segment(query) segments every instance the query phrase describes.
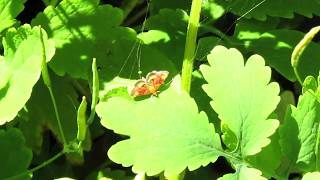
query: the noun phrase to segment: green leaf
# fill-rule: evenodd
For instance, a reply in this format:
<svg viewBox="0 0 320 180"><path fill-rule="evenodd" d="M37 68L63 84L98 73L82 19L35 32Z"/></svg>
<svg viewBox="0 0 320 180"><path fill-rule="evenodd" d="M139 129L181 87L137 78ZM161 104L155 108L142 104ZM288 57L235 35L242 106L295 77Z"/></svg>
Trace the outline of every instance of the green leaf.
<svg viewBox="0 0 320 180"><path fill-rule="evenodd" d="M201 87L202 85L206 83L206 82L200 72L201 71L194 71L192 75L192 84L190 92L190 96L194 99L197 104L199 111L204 111L207 115L210 123L214 124L216 132L218 133L221 131L220 128L220 121L218 118L218 116L210 106L210 102L211 100L210 98L204 91Z"/></svg>
<svg viewBox="0 0 320 180"><path fill-rule="evenodd" d="M292 168L297 167L304 171L319 171L320 164L320 160L318 147L320 142L319 138L320 105L317 99L319 96L310 91L306 91L304 94L299 97L298 103L297 107L291 106L286 115L284 124L281 126L280 131L281 135L280 144L281 144L283 153L288 160L288 172Z"/></svg>
<svg viewBox="0 0 320 180"><path fill-rule="evenodd" d="M24 8L24 6L23 4L27 1L25 0L0 0L0 23L1 21L0 28L0 33L4 30L12 26L16 23L16 20L14 18L18 16L20 12L22 12Z"/></svg>
<svg viewBox="0 0 320 180"><path fill-rule="evenodd" d="M0 179L5 179L12 176L18 175L18 174L26 172L31 162L32 158L32 151L28 148L25 145L25 140L22 133L17 129L13 128L10 128L6 130L0 130L0 150L1 148L0 159L1 164L0 173ZM26 175L16 179L30 179L29 175Z"/></svg>
<svg viewBox="0 0 320 180"><path fill-rule="evenodd" d="M212 166L208 165L210 166L202 167L194 171L186 171L185 175L183 179L186 180L207 180L218 179L218 177L220 177L219 173L216 172L216 170L213 170Z"/></svg>
<svg viewBox="0 0 320 180"><path fill-rule="evenodd" d="M216 46L208 57L209 65L202 65L200 68L208 84L202 86L206 92L213 100L211 105L217 113L223 124L227 124L231 131L235 133L238 141L238 146L236 150L242 157L253 155L261 151L261 148L269 144L271 140L267 138L274 133L280 123L276 120L266 118L274 111L280 99L278 95L279 91L279 87L277 83L269 83L271 76L271 69L265 66L263 58L258 55L251 56L244 66L244 60L241 54L238 50L232 48L228 49L222 46Z"/></svg>
<svg viewBox="0 0 320 180"><path fill-rule="evenodd" d="M194 57L198 60L206 60L206 58L207 56L214 47L219 44L221 45L225 45L222 40L216 37L205 37L200 39L199 39L196 51L196 57Z"/></svg>
<svg viewBox="0 0 320 180"><path fill-rule="evenodd" d="M108 96L109 92L115 88L128 87L136 82L129 79L140 79L138 72L142 71L141 75L145 77L147 73L156 70L165 70L170 72L168 79L176 74L177 74L177 70L171 60L157 49L149 45L139 44L136 40L136 42L124 40L120 40L110 46L110 54L106 55L102 50L100 55L97 56L97 59L103 59L107 57L108 61L98 62L97 67L99 67L100 90L99 95L100 98ZM139 56L137 59L137 55Z"/></svg>
<svg viewBox="0 0 320 180"><path fill-rule="evenodd" d="M263 177L261 171L258 170L253 168L249 168L245 166L242 166L238 167L236 172L233 174L227 174L217 180L246 180L250 179L259 180L267 180L267 178Z"/></svg>
<svg viewBox="0 0 320 180"><path fill-rule="evenodd" d="M181 68L184 51L184 47L186 36L186 31L189 17L187 13L180 9L175 10L167 9L161 9L159 13L147 19L146 24L146 30L156 30L164 32L169 36L169 40L164 41L164 40L159 41L155 42L152 42L151 46L156 48L161 51L161 52L172 60L176 66L177 70ZM170 23L168 25L168 19L170 19ZM146 39L141 39L144 41Z"/></svg>
<svg viewBox="0 0 320 180"><path fill-rule="evenodd" d="M0 125L12 120L16 116L18 112L25 104L30 97L33 87L40 77L43 51L40 38L40 28L35 26L32 30L29 25L24 25L17 29L9 29L3 40L4 50L4 60L0 61L0 78L1 76L0 85ZM54 47L53 42L47 39L45 32L42 32L43 36L47 59L50 60L54 53Z"/></svg>
<svg viewBox="0 0 320 180"><path fill-rule="evenodd" d="M265 21L260 21L252 19L251 20L245 19L242 20L237 22L233 36L238 39L244 41L245 46L247 46L247 44L251 43L251 40L255 40L259 39L262 34L268 31L274 30L278 28L277 27L280 21L279 18L274 18L270 17Z"/></svg>
<svg viewBox="0 0 320 180"><path fill-rule="evenodd" d="M314 15L320 15L319 8L320 8L320 4L318 0L311 0L302 2L299 0L283 0L279 1L265 0L266 1L258 0L252 0L248 1L238 0L233 0L232 2L224 0L216 0L215 2L220 5L227 9L231 10L231 12L241 16L245 15L246 18L254 18L260 20L265 20L269 16L275 17L292 18L294 17L294 13L302 15L310 18Z"/></svg>
<svg viewBox="0 0 320 180"><path fill-rule="evenodd" d="M280 137L279 141L281 148L282 153L283 155L282 160L282 170L284 174L288 175L295 166L296 165L297 157L299 153L299 150L301 146L299 143L299 137L298 139L299 130L296 123L291 117L293 112L295 108L292 105L288 107L283 124L279 127L279 131Z"/></svg>
<svg viewBox="0 0 320 180"><path fill-rule="evenodd" d="M247 160L252 166L253 167L260 170L263 174L263 176L269 178L273 177L277 179L278 180L286 180L288 176L287 175L279 174L279 167L281 163L282 154L281 147L279 143L279 138L280 140L279 133L277 132L270 137L271 143L267 146L262 149L262 151L255 155L251 156L249 156Z"/></svg>
<svg viewBox="0 0 320 180"><path fill-rule="evenodd" d="M285 90L287 91L283 91L280 95L281 99L278 105L276 110L275 111L276 115L277 113L278 119L279 120L281 121L279 122L283 122L285 117L286 111L289 105L294 104L295 104L295 98L293 92L291 91Z"/></svg>
<svg viewBox="0 0 320 180"><path fill-rule="evenodd" d="M27 142L28 146L32 148L36 153L40 152L43 141L42 133L48 128L58 140L60 142L62 142L59 131L57 122L54 111L53 105L47 87L43 83L43 81L39 81L35 86L31 97L26 106L27 113L19 119L19 127L25 135ZM70 81L66 79L60 78L56 76L51 72L50 75L52 82L54 96L55 96L58 109L60 116L63 131L64 131L67 142L73 141L77 136L77 107L79 106L78 97L77 93L72 86Z"/></svg>
<svg viewBox="0 0 320 180"><path fill-rule="evenodd" d="M174 0L176 1L168 0L152 0L154 1L150 1L150 10L152 14L155 14L160 13L158 12L162 10L160 9L174 9L172 10L179 9L190 10L192 0Z"/></svg>
<svg viewBox="0 0 320 180"><path fill-rule="evenodd" d="M170 9L174 10L178 9L182 9L187 12L190 11L192 0L174 0L176 1L168 0L154 0L150 1L150 10L152 15L156 14L163 9ZM202 1L202 11L203 15L207 18L210 17L214 20L217 19L222 16L225 11L225 9L221 6L214 1L216 0L204 0L206 1Z"/></svg>
<svg viewBox="0 0 320 180"><path fill-rule="evenodd" d="M320 172L308 172L310 173L306 173L303 177L302 180L313 180L320 179Z"/></svg>
<svg viewBox="0 0 320 180"><path fill-rule="evenodd" d="M205 0L207 1L202 1L203 7L202 5L202 10L205 17L206 18L210 17L214 20L218 19L219 18L224 14L226 9L222 6L217 3L216 4L216 0Z"/></svg>
<svg viewBox="0 0 320 180"><path fill-rule="evenodd" d="M306 91L310 91L310 90L314 92L318 91L317 90L317 80L312 76L307 76L304 81L302 87L303 85L302 89L302 93L305 93Z"/></svg>
<svg viewBox="0 0 320 180"><path fill-rule="evenodd" d="M180 92L180 87L177 82L181 79L176 78L169 88L160 93L158 97L152 97L139 101L134 101L121 98L112 98L105 102L100 102L97 106L97 113L101 120L103 126L113 130L117 133L129 136L131 138L119 142L111 147L108 152L110 159L117 163L121 163L125 167L133 165L133 171L137 173L141 172L145 172L149 175L155 175L164 170L166 176L178 174L187 167L191 170L197 169L202 165L204 166L211 162L215 162L222 150L220 142L219 135L215 133L214 126L209 123L205 113L201 112L199 113L196 105L193 99L188 96L185 92Z"/></svg>
<svg viewBox="0 0 320 180"><path fill-rule="evenodd" d="M292 52L294 48L299 41L303 38L304 34L298 31L282 29L280 30L275 30L264 33L260 36L258 40L252 41L248 49L263 56L265 58L268 65L276 69L281 75L285 76L288 80L292 81L296 80L290 61ZM318 57L318 53L316 53L320 51L320 46L312 41L305 50L303 54L301 55L299 64L297 70L302 79L309 75L317 76L320 68L320 62Z"/></svg>
<svg viewBox="0 0 320 180"><path fill-rule="evenodd" d="M135 33L132 29L120 26L123 17L122 12L119 8L115 8L109 5L99 5L99 0L63 0L56 6L58 7L49 6L32 21L32 25L40 25L48 32L49 36L55 41L57 50L56 54L53 60L49 65L58 75L63 75L67 73L73 77L87 79L89 76L89 72L91 65L91 60L95 57L97 57L97 61L107 62L109 61L108 56L98 58L99 54L108 54L109 48L119 40L124 39L135 40Z"/></svg>
<svg viewBox="0 0 320 180"><path fill-rule="evenodd" d="M87 180L95 180L100 179L113 180L111 179L118 180L133 180L134 178L135 177L127 176L125 172L126 171L118 170L112 170L108 168L107 169L101 170L97 172L95 172L89 175L86 179Z"/></svg>

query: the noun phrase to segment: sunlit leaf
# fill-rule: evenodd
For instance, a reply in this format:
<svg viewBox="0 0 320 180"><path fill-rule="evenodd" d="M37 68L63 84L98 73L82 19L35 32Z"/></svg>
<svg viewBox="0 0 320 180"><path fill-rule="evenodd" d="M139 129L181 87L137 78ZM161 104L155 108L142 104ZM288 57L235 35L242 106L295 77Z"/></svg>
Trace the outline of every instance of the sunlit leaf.
<svg viewBox="0 0 320 180"><path fill-rule="evenodd" d="M124 166L133 166L133 171L137 173L140 172L145 172L149 175L154 175L164 171L166 175L178 174L187 167L191 170L197 169L202 165L204 166L211 162L214 162L218 158L221 147L219 137L215 132L213 125L209 123L205 113L201 112L199 113L196 105L193 99L183 92L179 92L178 88L172 85L157 97L152 97L139 101L134 101L121 98L112 98L105 102L99 103L97 107L97 114L102 118L101 122L103 126L113 130L117 133L129 136L131 138L119 142L111 147L108 153L109 157L115 162L120 163ZM171 84L176 84L177 80Z"/></svg>
<svg viewBox="0 0 320 180"><path fill-rule="evenodd" d="M11 28L6 34L3 40L4 50L4 60L0 61L0 121L0 125L12 120L16 116L18 112L25 104L30 97L33 87L40 77L43 58L43 54L42 43L40 37L40 27L31 28L29 25L25 25L17 29ZM44 31L42 30L46 55L46 59L49 61L54 53L54 45L52 41L48 40Z"/></svg>
<svg viewBox="0 0 320 180"><path fill-rule="evenodd" d="M14 18L24 9L24 5L23 4L27 1L25 0L0 0L0 22L1 20L0 27L0 32L1 32L7 28L11 27L12 26L16 23L16 20Z"/></svg>
<svg viewBox="0 0 320 180"><path fill-rule="evenodd" d="M206 65L201 66L201 70L208 84L202 86L206 92L213 100L211 104L213 108L217 113L223 124L227 124L231 131L235 133L238 141L235 151L240 154L240 156L245 157L249 155L253 155L261 151L261 148L269 144L271 140L267 138L274 133L280 123L276 120L267 118L275 109L280 99L278 95L279 91L279 87L277 83L269 83L271 76L271 69L265 65L262 57L257 55L252 55L244 65L244 60L240 52L235 49L227 49L222 46L216 46L208 57L210 66Z"/></svg>

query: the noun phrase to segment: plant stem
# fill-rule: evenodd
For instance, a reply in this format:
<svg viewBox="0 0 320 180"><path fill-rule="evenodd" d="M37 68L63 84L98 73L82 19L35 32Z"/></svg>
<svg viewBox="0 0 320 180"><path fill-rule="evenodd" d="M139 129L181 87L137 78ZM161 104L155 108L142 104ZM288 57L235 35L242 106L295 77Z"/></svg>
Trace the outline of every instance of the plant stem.
<svg viewBox="0 0 320 180"><path fill-rule="evenodd" d="M60 152L51 158L45 161L41 164L34 168L28 171L31 173L36 171L46 166L54 161L63 155L64 155L64 151L62 151Z"/></svg>
<svg viewBox="0 0 320 180"><path fill-rule="evenodd" d="M41 26L40 29L40 37L42 48L42 66L41 73L44 83L48 89L49 93L50 93L50 97L52 101L58 125L59 130L63 144L65 145L67 144L62 127L61 121L56 102L52 88L52 82L51 84L50 74L49 76L46 60L46 51L44 43L42 31Z"/></svg>
<svg viewBox="0 0 320 180"><path fill-rule="evenodd" d="M64 133L62 126L61 120L59 114L59 113L56 102L52 89L53 88L49 88L48 86L49 94L50 92L50 97L52 101L54 108L55 114L57 121L59 130L63 144L66 145L67 143L65 138Z"/></svg>
<svg viewBox="0 0 320 180"><path fill-rule="evenodd" d="M60 157L64 154L64 151L62 151L60 152L51 158L45 161L39 165L33 168L32 169L17 175L4 179L7 180L11 180L18 179L19 177L19 180L21 176L24 176L30 173L32 173L46 166L54 161Z"/></svg>
<svg viewBox="0 0 320 180"><path fill-rule="evenodd" d="M196 43L197 37L197 33L199 26L200 13L201 11L202 0L192 0L192 3L190 15L187 32L185 47L183 63L182 68L182 79L181 86L182 90L183 90L189 93L190 91L191 86L191 82L193 67L193 63L195 55Z"/></svg>

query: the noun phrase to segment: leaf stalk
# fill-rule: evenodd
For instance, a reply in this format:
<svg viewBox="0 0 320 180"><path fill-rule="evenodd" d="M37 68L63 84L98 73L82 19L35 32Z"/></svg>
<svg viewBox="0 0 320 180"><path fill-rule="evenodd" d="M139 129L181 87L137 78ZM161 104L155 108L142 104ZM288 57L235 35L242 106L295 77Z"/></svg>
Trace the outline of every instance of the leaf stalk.
<svg viewBox="0 0 320 180"><path fill-rule="evenodd" d="M44 83L48 89L53 105L55 114L57 121L59 130L63 144L65 145L67 144L63 130L59 113L53 91L52 86L51 80L48 71L46 60L46 51L43 38L42 29L40 26L40 37L42 48L42 66L41 73Z"/></svg>

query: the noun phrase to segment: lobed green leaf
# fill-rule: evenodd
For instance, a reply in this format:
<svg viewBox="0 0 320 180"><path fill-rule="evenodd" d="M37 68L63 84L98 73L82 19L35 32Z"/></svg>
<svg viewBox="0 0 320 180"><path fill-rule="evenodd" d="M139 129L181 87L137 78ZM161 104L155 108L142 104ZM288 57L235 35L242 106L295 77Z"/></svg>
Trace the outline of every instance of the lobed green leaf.
<svg viewBox="0 0 320 180"><path fill-rule="evenodd" d="M208 57L209 65L202 65L200 68L208 84L202 86L206 92L213 100L210 104L217 113L223 124L226 124L231 131L236 135L237 141L237 148L233 150L243 157L256 154L264 147L270 143L268 137L274 133L280 123L276 120L267 118L275 109L280 99L278 95L279 93L279 87L277 83L269 83L271 76L271 69L265 66L263 58L257 55L250 56L245 65L241 53L237 50L232 48L228 49L222 46L216 46Z"/></svg>
<svg viewBox="0 0 320 180"><path fill-rule="evenodd" d="M172 86L156 97L152 97L139 101L134 101L121 98L112 98L105 102L100 102L97 106L96 110L103 126L113 130L117 133L130 136L129 139L118 142L109 149L108 154L111 160L117 163L121 163L125 167L133 165L133 171L137 173L141 172L145 172L149 175L155 175L164 170L166 176L178 174L187 167L191 170L197 169L202 165L204 166L211 162L216 161L222 148L220 142L219 135L215 133L214 126L209 123L205 113L201 112L199 113L195 101L185 93L177 90Z"/></svg>
<svg viewBox="0 0 320 180"><path fill-rule="evenodd" d="M263 177L261 171L257 170L259 169L249 168L245 166L239 166L241 167L237 167L237 171L233 174L227 174L217 180L246 180L250 179L261 180L267 180L267 179Z"/></svg>
<svg viewBox="0 0 320 180"><path fill-rule="evenodd" d="M319 171L320 163L319 151L318 147L320 142L319 139L320 110L319 97L319 88L315 93L311 90L305 91L299 98L298 102L297 107L291 105L286 114L284 123L280 129L280 133L281 137L280 142L284 156L288 161L288 173L294 168L298 168L304 171Z"/></svg>

